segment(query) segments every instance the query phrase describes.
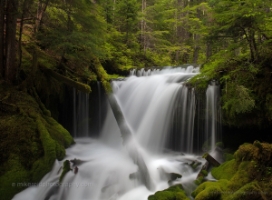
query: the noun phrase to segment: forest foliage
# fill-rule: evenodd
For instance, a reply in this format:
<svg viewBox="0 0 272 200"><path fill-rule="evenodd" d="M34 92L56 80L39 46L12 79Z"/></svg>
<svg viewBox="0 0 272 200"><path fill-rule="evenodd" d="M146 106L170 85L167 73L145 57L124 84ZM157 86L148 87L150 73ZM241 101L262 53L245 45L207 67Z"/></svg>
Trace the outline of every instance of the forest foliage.
<svg viewBox="0 0 272 200"><path fill-rule="evenodd" d="M61 89L61 83L76 85L93 81L102 81L103 85L108 89L108 82L115 74L126 75L128 70L132 68L149 68L167 66L176 66L187 63L197 64L201 65L201 74L192 79L191 83L199 87L206 87L210 80L217 80L221 85L222 97L221 102L224 115L224 122L229 125L241 126L250 125L264 126L272 124L272 92L271 79L272 67L271 63L272 47L272 16L270 0L199 0L193 1L183 0L51 0L0 0L0 75L1 79L12 84L18 85L20 90L35 87L43 100L53 94L58 94ZM85 91L91 91L90 88L80 85Z"/></svg>

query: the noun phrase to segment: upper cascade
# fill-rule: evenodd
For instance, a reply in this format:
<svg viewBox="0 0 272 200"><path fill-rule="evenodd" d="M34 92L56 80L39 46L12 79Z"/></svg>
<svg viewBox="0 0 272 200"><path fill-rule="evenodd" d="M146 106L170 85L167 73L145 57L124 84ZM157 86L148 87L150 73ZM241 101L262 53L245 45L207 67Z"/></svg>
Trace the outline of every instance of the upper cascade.
<svg viewBox="0 0 272 200"><path fill-rule="evenodd" d="M133 69L130 71L130 75L141 76L148 76L158 74L170 74L187 73L199 73L200 68L199 67L195 67L191 65L190 65L186 67L171 67L169 66L162 69L155 69L157 68L149 69L145 69L143 68L139 70Z"/></svg>
<svg viewBox="0 0 272 200"><path fill-rule="evenodd" d="M191 153L198 151L202 148L202 144L206 142L208 144L213 143L212 148L216 140L214 130L212 135L197 131L200 124L195 122L195 117L201 117L200 115L196 116L197 103L206 102L205 96L201 97L204 99L197 101L194 88L189 88L183 83L199 73L199 67L188 66L187 68L179 67L174 68L168 67L161 70L147 70L142 69L138 71L132 70L130 76L124 80L112 81L113 93L118 101L126 119L140 145L149 150L155 152L167 149L176 150ZM120 137L120 132L111 111L109 111L101 136L103 140L120 145L123 141ZM206 125L202 124L200 126L208 126L210 131L210 123ZM217 106L218 105L214 105L214 113ZM212 99L208 94L207 99ZM114 132L115 134L111 133L109 136L108 132ZM209 92L211 95L216 93ZM206 104L210 106L211 103ZM215 122L217 120L213 118ZM206 109L211 109L207 107Z"/></svg>

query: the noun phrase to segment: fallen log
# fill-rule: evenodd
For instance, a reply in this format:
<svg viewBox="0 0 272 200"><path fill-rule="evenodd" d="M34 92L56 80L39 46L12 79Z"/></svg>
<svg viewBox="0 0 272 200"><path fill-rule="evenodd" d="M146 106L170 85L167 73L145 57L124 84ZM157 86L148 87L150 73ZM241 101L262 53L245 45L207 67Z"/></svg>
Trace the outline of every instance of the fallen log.
<svg viewBox="0 0 272 200"><path fill-rule="evenodd" d="M212 166L216 167L220 166L220 163L214 158L209 154L207 153L205 153L202 157L206 159Z"/></svg>
<svg viewBox="0 0 272 200"><path fill-rule="evenodd" d="M108 95L108 100L113 112L115 118L119 127L123 140L123 144L127 146L129 154L129 155L132 159L139 169L139 173L140 177L145 185L149 190L153 190L155 187L151 179L148 169L142 156L139 152L135 141L134 140L132 132L125 118L117 100L114 95Z"/></svg>
<svg viewBox="0 0 272 200"><path fill-rule="evenodd" d="M202 167L197 176L195 181L194 181L196 185L200 185L203 181L205 176L206 177L207 176L209 167L210 167L210 165L208 161L206 161L204 165Z"/></svg>
<svg viewBox="0 0 272 200"><path fill-rule="evenodd" d="M208 174L208 171L211 166L217 167L221 164L218 161L209 154L207 153L205 153L202 157L206 159L206 161L204 165L203 165L196 178L195 183L198 185L202 183L204 179L204 176L205 178Z"/></svg>
<svg viewBox="0 0 272 200"><path fill-rule="evenodd" d="M117 100L114 95L108 95L108 100L113 112L115 118L119 127L123 141L124 144L128 144L127 143L132 137L132 132L130 128L127 123L120 106L119 107L119 102Z"/></svg>
<svg viewBox="0 0 272 200"><path fill-rule="evenodd" d="M89 85L79 82L73 80L54 71L48 68L44 67L40 67L42 70L43 71L51 76L57 80L75 88L80 91L88 93L92 92L91 91L91 87Z"/></svg>
<svg viewBox="0 0 272 200"><path fill-rule="evenodd" d="M206 161L204 165L202 167L197 176L197 179L201 177L205 177L207 174L208 168L209 170L210 165L208 161Z"/></svg>

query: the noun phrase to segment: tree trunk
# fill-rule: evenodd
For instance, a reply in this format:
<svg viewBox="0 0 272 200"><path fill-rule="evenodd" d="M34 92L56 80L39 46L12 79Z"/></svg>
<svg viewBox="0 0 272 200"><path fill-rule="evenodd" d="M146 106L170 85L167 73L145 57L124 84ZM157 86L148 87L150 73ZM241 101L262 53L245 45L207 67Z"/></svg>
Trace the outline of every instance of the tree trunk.
<svg viewBox="0 0 272 200"><path fill-rule="evenodd" d="M43 1L40 0L38 5L38 9L36 19L34 31L34 33L37 33L40 27L42 19L43 19L43 15L45 12L47 8L49 1L50 0L46 0L46 1L44 4Z"/></svg>
<svg viewBox="0 0 272 200"><path fill-rule="evenodd" d="M4 35L5 37L4 30L4 21L5 13L4 15L5 8L5 4L6 0L0 0L0 78L3 77L4 77L4 48L5 50L4 45Z"/></svg>
<svg viewBox="0 0 272 200"><path fill-rule="evenodd" d="M122 111L116 98L112 95L111 94L108 98L109 102L113 112L115 118L119 127L124 144L126 144L131 140L132 136L132 132L130 128L127 123Z"/></svg>
<svg viewBox="0 0 272 200"><path fill-rule="evenodd" d="M203 155L203 159L204 157L212 166L216 167L220 166L220 163L214 158L209 154L207 153Z"/></svg>
<svg viewBox="0 0 272 200"><path fill-rule="evenodd" d="M193 55L193 58L192 63L197 64L198 60L200 47L199 46L195 44ZM197 40L198 42L198 39Z"/></svg>
<svg viewBox="0 0 272 200"><path fill-rule="evenodd" d="M5 78L8 82L12 83L16 81L17 70L16 61L16 26L17 20L18 4L18 0L8 0L7 7L6 36L6 63L5 74Z"/></svg>
<svg viewBox="0 0 272 200"><path fill-rule="evenodd" d="M258 60L258 56L259 58L258 53L255 37L255 31L254 30L250 30L250 40L253 51L254 56L255 60Z"/></svg>
<svg viewBox="0 0 272 200"><path fill-rule="evenodd" d="M188 6L189 2L189 1L178 0L177 3L177 9L178 7L177 15L178 23L176 31L176 40L178 44L181 48L180 54L179 56L181 60L179 62L187 63L191 61L189 61L189 56L188 51L185 46L186 46L186 43L190 37L190 33L187 31L189 30L188 23L188 19L189 11L187 11L184 9Z"/></svg>
<svg viewBox="0 0 272 200"><path fill-rule="evenodd" d="M37 11L35 23L34 28L34 35L36 36L40 28L42 19L43 19L43 16L47 8L49 1L50 0L46 0L46 1L44 4L42 0L39 0ZM37 71L38 63L38 54L36 48L34 47L32 51L32 69L31 73L33 77L34 76L36 71ZM31 76L28 77L31 78Z"/></svg>
<svg viewBox="0 0 272 200"><path fill-rule="evenodd" d="M45 67L41 67L40 65L40 69L44 72L48 74L57 80L70 86L75 88L80 91L87 93L90 93L91 91L91 87L89 85L78 82L75 81L69 78L57 73L57 72L54 71Z"/></svg>
<svg viewBox="0 0 272 200"><path fill-rule="evenodd" d="M120 106L116 98L112 95L111 94L108 98L110 106L111 106L114 116L120 129L124 144L127 145L129 154L132 159L139 168L140 175L145 185L149 190L153 190L154 189L154 185L149 174L149 172L144 160L139 152L136 144L133 138L132 132L130 128L127 123ZM130 143L129 144L129 145L126 144Z"/></svg>
<svg viewBox="0 0 272 200"><path fill-rule="evenodd" d="M203 165L196 178L197 179L202 178L200 177L204 177L207 175L202 171L206 171L207 172L210 166L209 162L207 160L204 165Z"/></svg>
<svg viewBox="0 0 272 200"><path fill-rule="evenodd" d="M21 67L22 57L22 37L23 31L24 19L26 11L26 10L28 3L29 0L24 0L23 4L22 15L21 13L20 29L19 34L18 49L18 59L19 57L18 64L17 77L19 77L19 72Z"/></svg>
<svg viewBox="0 0 272 200"><path fill-rule="evenodd" d="M141 24L141 44L142 48L144 51L145 52L147 48L146 39L146 21L144 19L146 13L145 9L146 11L146 0L142 0L142 7L141 11L143 16L142 15Z"/></svg>
<svg viewBox="0 0 272 200"><path fill-rule="evenodd" d="M185 23L183 23L177 23L176 32L176 36L177 40L182 47L183 43L186 38L186 27L183 26L185 25L180 25ZM183 11L183 10L186 6L186 2L182 0L178 0L177 3L177 9L178 7L177 15L176 17L178 22L181 22L182 18L184 18L187 14L188 13Z"/></svg>
<svg viewBox="0 0 272 200"><path fill-rule="evenodd" d="M206 44L206 59L208 60L212 55L212 46L208 41Z"/></svg>

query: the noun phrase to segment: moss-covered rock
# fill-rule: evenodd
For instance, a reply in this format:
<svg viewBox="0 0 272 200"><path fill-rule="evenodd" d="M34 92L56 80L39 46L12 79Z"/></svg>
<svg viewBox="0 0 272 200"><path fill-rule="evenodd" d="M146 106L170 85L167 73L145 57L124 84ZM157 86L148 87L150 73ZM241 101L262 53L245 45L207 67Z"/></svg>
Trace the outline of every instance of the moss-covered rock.
<svg viewBox="0 0 272 200"><path fill-rule="evenodd" d="M233 159L234 159L234 155L231 153L225 152L223 155L224 162L225 161L229 161Z"/></svg>
<svg viewBox="0 0 272 200"><path fill-rule="evenodd" d="M196 185L200 185L202 182L203 184L204 178L203 176L199 176L194 182Z"/></svg>
<svg viewBox="0 0 272 200"><path fill-rule="evenodd" d="M59 124L50 116L50 112L45 112L45 107L41 108L41 104L36 101L31 95L23 91L19 91L6 85L0 84L0 131L1 135L0 140L0 149L1 153L0 162L0 196L4 199L11 199L13 195L30 185L38 182L46 173L50 171L56 159L60 160L64 158L65 154L65 149L73 143L73 139L70 135L68 131Z"/></svg>
<svg viewBox="0 0 272 200"><path fill-rule="evenodd" d="M69 160L65 160L63 164L61 176L60 175L59 182L61 183L65 175L70 171L71 171L70 162Z"/></svg>
<svg viewBox="0 0 272 200"><path fill-rule="evenodd" d="M189 199L186 195L183 189L182 185L177 185L173 186L168 188L168 189L161 191L156 192L154 195L150 195L148 198L148 200L189 200Z"/></svg>
<svg viewBox="0 0 272 200"><path fill-rule="evenodd" d="M235 173L237 169L238 168L234 165L237 165L234 159L232 160L224 163L219 167L217 167L212 169L212 173L213 177L214 177L219 180L220 179L225 179L230 180Z"/></svg>
<svg viewBox="0 0 272 200"><path fill-rule="evenodd" d="M227 188L228 180L223 179L216 182L205 182L198 187L192 194L192 195L195 199L196 200L217 200L221 199L222 194L226 189Z"/></svg>
<svg viewBox="0 0 272 200"><path fill-rule="evenodd" d="M254 160L263 165L265 165L272 166L272 145L268 143L261 143L258 141L256 141L252 144L245 144L240 146L239 149L235 152L234 156L237 161L243 161Z"/></svg>
<svg viewBox="0 0 272 200"><path fill-rule="evenodd" d="M257 200L268 199L262 194L268 193L263 191L262 190L259 185L256 181L253 181L243 186L238 190L236 191L228 197L228 199L235 200Z"/></svg>
<svg viewBox="0 0 272 200"><path fill-rule="evenodd" d="M212 175L219 181L215 182L206 182L198 186L196 190L191 194L197 200L209 200L214 199L231 200L229 199L236 200L244 199L247 200L261 200L272 199L272 175L271 158L272 148L271 144L265 143L261 143L258 141L256 141L252 144L245 144L241 145L234 155L234 159L231 160L224 163L218 167L212 169Z"/></svg>
<svg viewBox="0 0 272 200"><path fill-rule="evenodd" d="M201 164L202 163L197 161L193 161L188 165L191 166L193 170L196 170Z"/></svg>

